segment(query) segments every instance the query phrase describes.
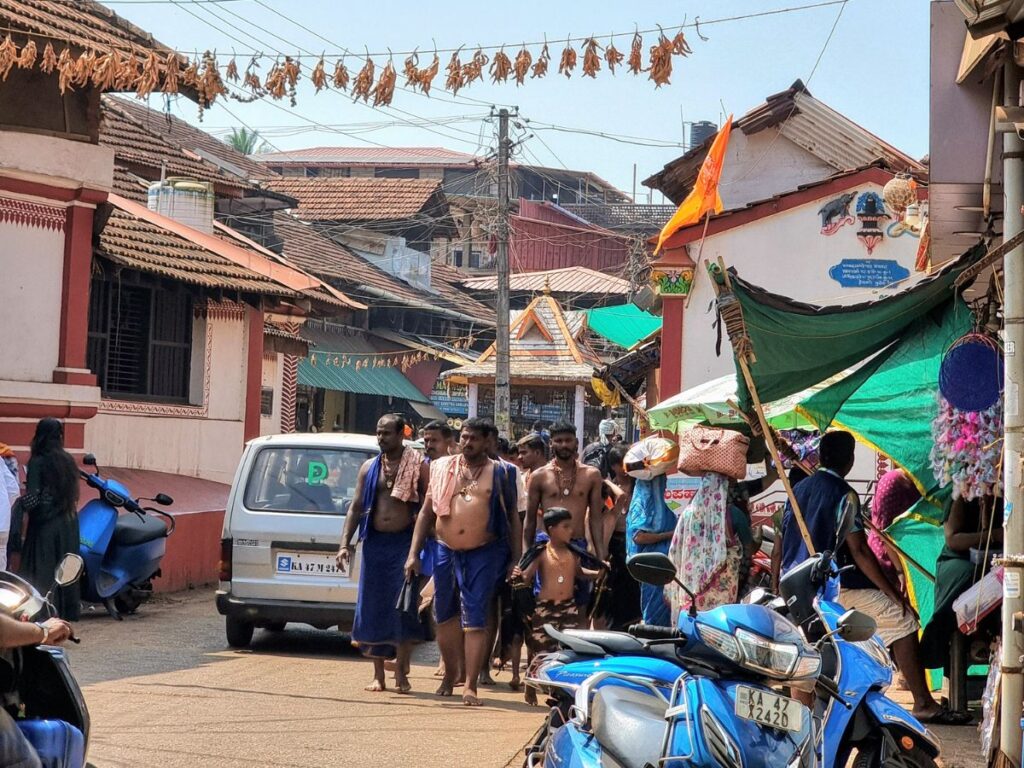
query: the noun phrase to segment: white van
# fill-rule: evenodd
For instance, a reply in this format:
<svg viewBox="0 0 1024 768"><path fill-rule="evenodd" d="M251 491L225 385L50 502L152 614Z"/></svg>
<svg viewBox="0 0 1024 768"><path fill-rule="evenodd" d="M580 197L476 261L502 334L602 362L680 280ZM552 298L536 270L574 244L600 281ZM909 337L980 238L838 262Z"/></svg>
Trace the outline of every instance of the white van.
<svg viewBox="0 0 1024 768"><path fill-rule="evenodd" d="M380 452L375 436L338 433L273 435L254 439L245 448L230 494L224 521L221 545L220 583L216 596L217 611L226 617L227 644L237 648L249 646L256 626L278 632L289 622L305 623L321 629L337 626L342 632L351 630L358 595L359 559L354 553L349 572L340 572L335 563L345 519L354 494L360 465Z"/></svg>

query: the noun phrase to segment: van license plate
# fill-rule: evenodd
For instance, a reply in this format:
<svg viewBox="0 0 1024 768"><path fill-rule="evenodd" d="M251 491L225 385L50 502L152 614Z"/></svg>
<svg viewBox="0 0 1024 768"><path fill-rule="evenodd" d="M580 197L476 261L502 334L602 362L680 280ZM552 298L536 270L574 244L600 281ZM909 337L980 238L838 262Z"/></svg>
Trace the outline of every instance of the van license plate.
<svg viewBox="0 0 1024 768"><path fill-rule="evenodd" d="M345 572L337 567L335 555L328 553L286 552L277 552L276 557L276 573L282 575L334 575L345 576Z"/></svg>
<svg viewBox="0 0 1024 768"><path fill-rule="evenodd" d="M746 686L736 686L735 714L739 717L770 727L796 732L803 730L804 706L796 700L759 689Z"/></svg>

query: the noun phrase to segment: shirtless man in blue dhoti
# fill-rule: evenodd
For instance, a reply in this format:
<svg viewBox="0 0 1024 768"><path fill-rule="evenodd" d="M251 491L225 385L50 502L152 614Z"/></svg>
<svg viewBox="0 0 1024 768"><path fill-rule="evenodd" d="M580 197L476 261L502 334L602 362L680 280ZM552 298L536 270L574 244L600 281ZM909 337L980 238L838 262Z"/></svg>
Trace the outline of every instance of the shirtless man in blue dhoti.
<svg viewBox="0 0 1024 768"><path fill-rule="evenodd" d="M487 454L489 436L493 427L484 419L470 418L463 423L460 438L461 454L431 461L429 489L418 518L405 566L407 577L420 572L420 551L431 530L435 530L438 541L438 557L435 567L435 611L438 644L445 662L445 675L437 692L441 696L452 696L459 644L464 640L465 658L463 704L479 707L478 678L488 658L488 612L499 584L510 576L512 568L521 556L521 523L517 510L517 494L514 480L501 463L490 459ZM452 572L458 591L453 588L440 589L437 572Z"/></svg>
<svg viewBox="0 0 1024 768"><path fill-rule="evenodd" d="M409 660L413 645L423 640L423 625L398 611L396 605L405 580L403 565L413 534L416 513L426 488L427 468L420 453L404 445L406 423L400 415L388 414L378 421L376 433L381 452L378 456L365 462L360 469L352 503L346 519L338 560L339 567L347 571L352 561L355 548L350 542L358 529L362 552L358 600L352 635L353 642L374 662L374 678L365 690L376 692L385 690L385 660L396 657L395 680L397 692L408 693L411 689L408 677Z"/></svg>

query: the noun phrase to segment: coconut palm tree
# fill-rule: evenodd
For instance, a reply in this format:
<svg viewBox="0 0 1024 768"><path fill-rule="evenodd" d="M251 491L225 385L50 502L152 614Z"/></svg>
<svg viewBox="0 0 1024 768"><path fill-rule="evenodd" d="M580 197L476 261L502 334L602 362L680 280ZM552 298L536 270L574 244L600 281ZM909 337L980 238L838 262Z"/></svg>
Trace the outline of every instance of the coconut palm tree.
<svg viewBox="0 0 1024 768"><path fill-rule="evenodd" d="M254 154L265 143L261 141L258 131L243 128L232 128L232 132L225 140L225 142L241 153L248 155Z"/></svg>

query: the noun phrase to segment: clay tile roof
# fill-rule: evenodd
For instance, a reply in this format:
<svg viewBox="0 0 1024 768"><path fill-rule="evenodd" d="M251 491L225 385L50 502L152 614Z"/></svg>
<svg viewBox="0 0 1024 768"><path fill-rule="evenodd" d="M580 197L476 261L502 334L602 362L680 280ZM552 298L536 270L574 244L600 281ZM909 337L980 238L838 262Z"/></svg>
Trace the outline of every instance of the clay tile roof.
<svg viewBox="0 0 1024 768"><path fill-rule="evenodd" d="M342 287L345 292L372 306L379 305L385 301L412 307L432 306L439 312L451 311L473 318L486 325L495 324L495 314L491 308L467 295L457 286L462 274L444 264L431 264L432 293L427 292L412 286L371 264L344 246L319 233L313 226L288 213L278 211L273 213L274 231L283 241L283 255L287 261L325 280Z"/></svg>
<svg viewBox="0 0 1024 768"><path fill-rule="evenodd" d="M164 142L201 156L208 161L212 158L220 160L226 173L248 179L258 179L277 175L261 163L253 160L230 145L193 126L178 117L152 109L135 98L120 98L107 94L103 99L104 106L113 108L123 115L129 116L141 127Z"/></svg>
<svg viewBox="0 0 1024 768"><path fill-rule="evenodd" d="M510 277L510 290L540 293L548 288L553 293L576 294L601 294L624 295L629 293L630 286L629 281L581 266L531 272L514 273ZM497 276L482 276L462 280L463 286L470 290L491 292L497 290Z"/></svg>
<svg viewBox="0 0 1024 768"><path fill-rule="evenodd" d="M266 186L272 190L299 200L297 213L301 218L313 221L348 221L352 222L393 221L411 219L435 205L444 203L440 180L372 178L282 178L267 179Z"/></svg>
<svg viewBox="0 0 1024 768"><path fill-rule="evenodd" d="M566 312L551 295L542 295L535 298L524 310L514 313L510 329L510 377L513 382L549 381L553 382L585 384L590 382L596 366L602 365L601 360L585 341L586 315L582 312ZM495 348L493 343L475 362L443 372L442 378L464 381L494 380L496 367Z"/></svg>
<svg viewBox="0 0 1024 768"><path fill-rule="evenodd" d="M153 133L127 111L119 100L104 99L101 110L102 118L99 143L114 150L117 163L123 167L140 166L146 169L148 177L159 179L163 169L167 176L182 176L213 183L223 190L238 190L251 186L242 179L226 172L195 154L179 148Z"/></svg>

